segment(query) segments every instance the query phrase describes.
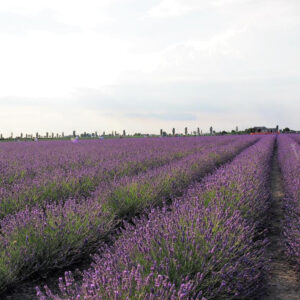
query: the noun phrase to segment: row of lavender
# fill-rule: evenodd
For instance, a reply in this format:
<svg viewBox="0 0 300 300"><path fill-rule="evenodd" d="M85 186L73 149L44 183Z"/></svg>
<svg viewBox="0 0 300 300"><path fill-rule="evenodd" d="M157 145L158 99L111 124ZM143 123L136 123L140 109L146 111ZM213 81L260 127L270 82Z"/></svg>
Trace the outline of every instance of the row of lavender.
<svg viewBox="0 0 300 300"><path fill-rule="evenodd" d="M166 164L202 150L206 147L216 143L216 138L176 139L167 139L121 140L118 144L115 140L101 141L83 141L75 145L68 142L42 142L38 144L34 143L11 143L1 144L0 155L0 218L24 209L25 204L31 206L51 201L56 201L73 197L87 197L99 184L125 175L129 176ZM217 141L218 144L232 142L233 138L222 138Z"/></svg>
<svg viewBox="0 0 300 300"><path fill-rule="evenodd" d="M138 159L141 154L148 153L148 158L151 159L152 155L157 156L157 152L165 153L182 152L188 151L194 147L200 146L204 143L214 142L217 139L213 137L203 137L191 139L181 139L177 138L169 139L160 139L156 138L150 139L130 139L118 140L88 141L80 141L80 143L75 144L65 141L57 141L34 143L21 142L19 143L5 143L1 144L0 155L0 168L1 172L0 177L1 182L8 184L16 183L25 179L29 181L36 177L41 177L46 172L50 173L56 170L68 172L92 166L96 166L101 162L117 159L126 163L126 160L134 161L134 156ZM223 140L228 140L228 137L224 137Z"/></svg>
<svg viewBox="0 0 300 300"><path fill-rule="evenodd" d="M286 195L284 201L284 210L283 233L284 237L283 241L285 244L286 252L291 261L295 263L300 271L300 145L296 141L300 142L299 136L289 136L283 135L278 138L278 152L279 162L284 181Z"/></svg>
<svg viewBox="0 0 300 300"><path fill-rule="evenodd" d="M119 180L100 188L100 194L98 189L93 195L104 204L104 208L112 210L118 217L131 217L142 212L148 207L170 200L175 197L181 195L184 190L194 181L198 181L206 174L226 161L232 158L239 152L250 145L256 142L256 138L247 136L234 140L232 143L224 145L217 144L208 146L200 153L196 153L171 164L165 165L141 174L131 177L124 176Z"/></svg>
<svg viewBox="0 0 300 300"><path fill-rule="evenodd" d="M232 161L189 189L182 198L178 198L168 207L152 209L148 216L135 219L135 226L127 224L113 246L103 246L95 257L93 267L85 272L81 283L76 283L71 272L66 272L64 281L61 277L59 281L60 295L55 295L45 285L45 294L37 287L37 295L40 300L51 299L187 299L241 299L254 296L260 289L267 262L264 252L266 243L262 230L265 216L269 206L269 183L270 163L274 145L275 136L267 136L254 145L245 150Z"/></svg>
<svg viewBox="0 0 300 300"><path fill-rule="evenodd" d="M5 289L8 285L26 278L36 272L46 272L52 269L63 267L70 264L77 259L88 253L97 245L103 241L114 228L120 217L125 217L127 212L142 212L147 208L169 199L174 195L179 195L190 183L211 170L224 161L230 159L244 148L257 140L253 137L237 137L228 145L224 145L224 140L216 141L214 145L204 143L201 152L197 152L179 160L135 176L122 178L116 181L106 182L98 187L96 191L87 199L76 198L53 202L41 206L37 205L28 207L16 213L4 217L0 222L1 229L0 242L0 289ZM119 203L124 198L124 204Z"/></svg>
<svg viewBox="0 0 300 300"><path fill-rule="evenodd" d="M190 157L198 157L198 154L207 153L213 148L231 143L239 143L240 139L244 144L251 139L243 137L242 139L228 138L196 140L189 139L183 144L182 140L171 150L167 149L172 147L175 141L171 138L169 144L164 141L164 147L161 146L157 149L149 147L148 154L142 146L143 153L139 155L135 148L139 146L135 143L133 149L125 147L125 150L119 150L119 156L113 162L101 160L98 166L92 168L81 168L77 170L70 171L71 175L66 178L61 178L63 174L57 169L58 176L52 176L48 173L47 183L39 178L32 181L33 185L26 182L14 187L10 193L0 199L0 217L16 213L23 210L26 207L38 206L44 209L46 204L61 202L71 197L76 198L76 202L83 198L88 198L93 192L103 198L103 194L112 191L117 186L125 186L131 178L135 179L140 176L132 176L136 174L140 175L146 172L146 177L150 175L148 170L155 170L151 173L160 172L166 164L172 169L178 161L180 165L184 159L190 160ZM157 139L154 139L152 147L156 144ZM130 159L124 163L120 156L125 160ZM122 143L118 146L122 149ZM126 155L126 151L131 153ZM123 176L125 180L120 180Z"/></svg>
<svg viewBox="0 0 300 300"><path fill-rule="evenodd" d="M300 135L298 134L291 134L290 137L291 137L297 142L300 144Z"/></svg>

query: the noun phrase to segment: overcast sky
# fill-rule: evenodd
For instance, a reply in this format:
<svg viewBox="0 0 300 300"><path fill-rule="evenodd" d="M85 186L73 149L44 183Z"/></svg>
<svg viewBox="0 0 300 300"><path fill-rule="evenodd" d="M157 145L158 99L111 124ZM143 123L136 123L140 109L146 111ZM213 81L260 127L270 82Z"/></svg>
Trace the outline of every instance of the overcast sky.
<svg viewBox="0 0 300 300"><path fill-rule="evenodd" d="M192 131L198 127L207 132L212 125L216 130L251 127L261 125L300 128L300 0L93 0L6 0L0 2L0 133L7 134L58 132L108 131L147 132L158 133L160 128L170 131L173 127L182 132L186 126Z"/></svg>

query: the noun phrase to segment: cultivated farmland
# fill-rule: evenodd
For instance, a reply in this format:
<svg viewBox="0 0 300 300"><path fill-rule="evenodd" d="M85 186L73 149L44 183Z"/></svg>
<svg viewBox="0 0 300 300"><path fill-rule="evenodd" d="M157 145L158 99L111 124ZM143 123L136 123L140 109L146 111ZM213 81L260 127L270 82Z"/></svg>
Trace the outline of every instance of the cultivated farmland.
<svg viewBox="0 0 300 300"><path fill-rule="evenodd" d="M285 283L279 279L282 272L290 272L289 294L297 297L300 260L300 138L296 135L265 135L255 136L234 136L181 137L109 140L80 140L76 143L59 141L0 143L0 291L4 299L198 299L255 299L261 297L272 299L272 293L281 293ZM283 183L281 190L282 194L276 201L273 190L279 187L274 183L279 178ZM280 224L275 223L276 217ZM80 271L73 272L77 267Z"/></svg>

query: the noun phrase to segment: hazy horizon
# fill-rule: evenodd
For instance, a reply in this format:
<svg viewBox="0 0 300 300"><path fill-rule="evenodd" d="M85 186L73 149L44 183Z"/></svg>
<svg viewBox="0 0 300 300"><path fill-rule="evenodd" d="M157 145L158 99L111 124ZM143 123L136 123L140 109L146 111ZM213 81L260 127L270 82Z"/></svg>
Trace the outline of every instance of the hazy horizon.
<svg viewBox="0 0 300 300"><path fill-rule="evenodd" d="M71 134L73 130L80 132L106 131L156 133L162 128L168 132L174 127L177 132L183 132L186 126L191 132L198 127L207 133L211 125L217 131L222 130L243 129L254 126L261 126L300 129L299 119L300 103L300 2L295 0L160 0L140 1L136 0L66 1L11 0L0 3L0 36L1 40L0 55L0 132L5 136L39 132L42 136L47 132Z"/></svg>

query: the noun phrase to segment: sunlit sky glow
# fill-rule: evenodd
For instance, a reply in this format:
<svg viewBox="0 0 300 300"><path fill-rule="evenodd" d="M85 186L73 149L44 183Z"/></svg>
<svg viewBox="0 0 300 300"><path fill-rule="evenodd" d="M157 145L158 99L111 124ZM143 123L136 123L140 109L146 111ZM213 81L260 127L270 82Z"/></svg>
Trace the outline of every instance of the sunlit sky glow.
<svg viewBox="0 0 300 300"><path fill-rule="evenodd" d="M173 127L182 132L186 126L192 131L199 127L205 132L212 126L217 130L231 130L237 126L241 129L256 125L288 127L300 130L300 0L294 0L87 0L83 1L49 0L10 0L0 2L0 132L5 135L25 133L65 132L116 131L159 133L160 127L170 132Z"/></svg>

